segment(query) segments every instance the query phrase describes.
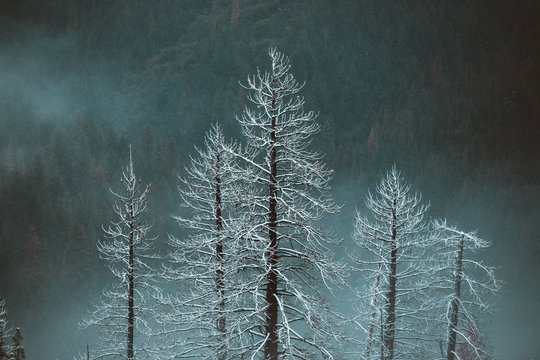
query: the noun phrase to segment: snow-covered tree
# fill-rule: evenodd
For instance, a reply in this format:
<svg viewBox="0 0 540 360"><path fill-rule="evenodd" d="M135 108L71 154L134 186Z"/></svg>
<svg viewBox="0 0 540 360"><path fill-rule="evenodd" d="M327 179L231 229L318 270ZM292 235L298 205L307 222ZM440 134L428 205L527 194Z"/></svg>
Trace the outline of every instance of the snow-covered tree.
<svg viewBox="0 0 540 360"><path fill-rule="evenodd" d="M15 333L12 338L13 342L13 348L10 355L10 360L24 360L26 359L24 347L23 348L22 341L23 339L20 328L16 328Z"/></svg>
<svg viewBox="0 0 540 360"><path fill-rule="evenodd" d="M241 171L233 154L239 150L235 144L226 142L220 126L215 124L206 134L203 148L196 148L196 156L192 157L190 166L186 168L186 176L180 179L180 203L184 213L173 217L187 234L180 238L170 235L169 242L173 250L169 255L170 263L165 272L165 279L171 282L171 286L178 290L176 294L160 297L159 301L163 307L159 321L163 326L162 333L172 340L173 345L168 342L161 356L168 356L172 358L223 359L240 358L250 349L249 328L253 326L249 319L254 310L249 310L249 279L244 275L249 249L246 239L242 234L242 224L246 224L242 217L250 211L242 211L249 200L249 187L242 183Z"/></svg>
<svg viewBox="0 0 540 360"><path fill-rule="evenodd" d="M148 235L151 225L141 217L147 208L147 199L150 189L150 185L145 186L141 191L141 180L137 178L134 172L132 156L130 146L130 156L127 168L122 171L121 182L124 188L124 193L118 193L111 191L118 201L114 206L114 210L118 217L111 225L104 229L106 240L98 242L97 247L101 257L107 261L109 268L117 281L109 288L103 291L101 303L95 306L87 319L80 324L84 327L97 327L100 335L100 345L94 350L93 359L118 358L134 359L136 352L144 352L144 336L140 335L138 340L135 335L137 331L143 333L148 325L148 320L151 316L151 308L147 302L149 293L154 286L153 281L155 274L149 264L151 258L152 240Z"/></svg>
<svg viewBox="0 0 540 360"><path fill-rule="evenodd" d="M481 335L483 335L478 326L472 326L464 330L465 334L457 340L457 345L458 345L455 358L461 360L491 360L492 356L490 355L486 339Z"/></svg>
<svg viewBox="0 0 540 360"><path fill-rule="evenodd" d="M394 359L418 357L418 341L423 338L416 323L422 312L419 289L415 285L421 274L422 245L424 240L423 232L426 227L423 218L428 206L421 204L421 195L411 192L411 186L406 183L394 165L386 174L375 190L375 196L369 191L365 203L370 217L364 217L357 211L354 223L353 239L360 249L351 257L368 285L359 294L358 310L360 315L357 322L365 334L365 338L362 359Z"/></svg>
<svg viewBox="0 0 540 360"><path fill-rule="evenodd" d="M5 303L5 299L0 299L0 360L8 360L10 355L11 351L10 347L7 341L9 337L10 330L8 326L7 319L7 311Z"/></svg>
<svg viewBox="0 0 540 360"><path fill-rule="evenodd" d="M336 338L336 330L331 321L336 318L326 300L326 294L332 282L343 283L344 266L333 259L332 246L335 242L334 237L322 226L321 221L326 214L338 212L339 208L331 198L329 183L332 173L323 162L320 154L310 149L311 138L320 130L314 111L304 111L305 100L299 94L303 86L290 72L291 67L288 58L274 48L269 48L271 69L248 77L243 87L248 91L247 98L251 104L238 119L247 142L248 154L238 154L251 174L245 178L259 191L253 198L254 209L251 220L252 227L248 236L254 248L258 247L260 252L253 266L252 278L256 280L256 287L249 290L253 293L260 326L252 332L258 353L262 352L265 359L290 358L312 358L318 353L327 358L332 358L332 338Z"/></svg>
<svg viewBox="0 0 540 360"><path fill-rule="evenodd" d="M433 311L440 314L437 324L446 331L446 352L442 355L448 360L465 360L456 349L461 348L463 353L472 354L474 359L485 359L489 357L487 350L481 341L482 335L478 330L478 316L489 311L490 307L489 297L500 290L501 285L495 276L493 268L485 265L482 261L474 259L471 254L488 247L491 243L478 237L475 232L465 232L447 224L446 220L434 220L433 225L433 261L430 267L430 271L434 296Z"/></svg>

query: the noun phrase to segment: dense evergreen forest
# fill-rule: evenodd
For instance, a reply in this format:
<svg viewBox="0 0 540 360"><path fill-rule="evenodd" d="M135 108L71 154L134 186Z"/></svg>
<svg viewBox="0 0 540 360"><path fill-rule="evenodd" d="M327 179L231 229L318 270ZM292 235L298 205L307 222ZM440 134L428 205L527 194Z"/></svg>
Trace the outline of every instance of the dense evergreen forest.
<svg viewBox="0 0 540 360"><path fill-rule="evenodd" d="M80 330L78 325L111 277L95 246L103 236L102 226L114 218L110 188L116 186L132 145L137 174L152 185L147 216L154 221L152 232L159 235L157 252L166 254L168 234L183 236L170 214L178 213L178 176L184 176L195 146L200 146L211 123L220 122L227 137L242 141L237 119L246 104L246 91L239 83L268 63L268 46L275 46L289 56L296 79L307 82L302 92L310 109L316 109L321 130L310 147L325 154L324 160L333 171L332 192L336 202L345 206L328 220L344 243L337 251L343 257L352 246L351 234L355 207L363 211L365 195L395 163L431 207L431 217L446 217L493 243L485 255L505 284L487 328L497 359L517 359L538 356L540 282L538 275L540 200L540 26L540 3L536 1L475 0L453 1L325 0L187 0L123 1L21 0L0 1L0 296L6 299L9 322L22 330L27 358L69 358L84 351L94 335Z"/></svg>

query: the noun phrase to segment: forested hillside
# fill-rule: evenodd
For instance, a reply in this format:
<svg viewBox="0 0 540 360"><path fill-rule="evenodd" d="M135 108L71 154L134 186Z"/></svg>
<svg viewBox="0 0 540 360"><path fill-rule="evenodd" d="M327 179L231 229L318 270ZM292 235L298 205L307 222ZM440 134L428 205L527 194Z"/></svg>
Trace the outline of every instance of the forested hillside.
<svg viewBox="0 0 540 360"><path fill-rule="evenodd" d="M363 210L365 194L394 163L430 204L433 217L446 217L493 243L486 256L506 285L498 299L489 332L498 359L510 359L520 356L537 356L539 349L534 337L540 330L536 306L540 298L540 283L537 268L540 207L540 52L539 3L535 1L402 1L254 0L120 1L22 0L0 1L0 296L6 299L11 324L22 328L28 358L69 358L85 349L87 337L77 326L110 277L98 255L96 241L103 238L102 226L113 218L111 187L116 185L132 144L137 174L152 185L148 215L154 221L153 234L159 234L157 252L166 253L167 234L183 235L170 216L178 211L178 179L213 122L221 122L225 136L243 142L237 119L247 103L246 76L267 65L268 46L275 46L289 56L296 78L307 83L302 91L309 109L315 109L321 129L310 147L325 154L324 160L334 172L332 184L334 198L345 207L331 220L337 234L344 239L343 256L350 246L354 208Z"/></svg>

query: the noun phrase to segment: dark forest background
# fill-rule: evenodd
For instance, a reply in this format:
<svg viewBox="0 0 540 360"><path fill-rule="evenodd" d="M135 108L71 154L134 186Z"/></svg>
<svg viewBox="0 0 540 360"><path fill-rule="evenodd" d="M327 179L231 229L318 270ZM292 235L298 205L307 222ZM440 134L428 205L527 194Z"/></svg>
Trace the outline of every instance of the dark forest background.
<svg viewBox="0 0 540 360"><path fill-rule="evenodd" d="M540 1L353 0L187 0L181 1L1 0L0 17L0 296L6 297L10 325L22 327L28 359L68 358L85 349L88 335L77 326L110 277L96 250L96 241L103 237L101 226L114 218L109 188L118 188L121 168L128 158L128 144L133 144L136 170L145 182L152 182L149 217L154 219L153 234L159 234L160 251L165 252L167 233L180 234L169 215L177 211L177 175L182 173L194 145L199 143L212 122L220 121L228 136L241 139L235 116L241 113L246 100L240 83L247 75L268 67L267 47L273 45L290 56L296 78L307 82L303 92L309 109L318 110L322 131L312 145L326 154L326 162L335 170L334 195L346 207L333 221L337 231L345 240L343 255L350 244L354 207L362 208L367 189L375 186L381 175L394 163L431 205L431 217L444 217L494 243L485 256L487 262L498 267L498 276L506 282L503 294L498 298L488 332L499 359L517 359L538 356L540 286L538 259L540 252L540 29Z"/></svg>

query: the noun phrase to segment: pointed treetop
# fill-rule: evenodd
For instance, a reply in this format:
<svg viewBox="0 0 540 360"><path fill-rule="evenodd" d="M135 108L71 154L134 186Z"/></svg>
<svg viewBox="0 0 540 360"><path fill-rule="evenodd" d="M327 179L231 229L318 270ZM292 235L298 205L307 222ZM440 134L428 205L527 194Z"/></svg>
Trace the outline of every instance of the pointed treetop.
<svg viewBox="0 0 540 360"><path fill-rule="evenodd" d="M211 124L211 127L210 134L214 134L218 141L223 137L223 132L221 124L219 122L215 122Z"/></svg>
<svg viewBox="0 0 540 360"><path fill-rule="evenodd" d="M129 148L129 171L128 169L130 176L132 176L134 175L133 165L132 154L132 146L130 143Z"/></svg>

